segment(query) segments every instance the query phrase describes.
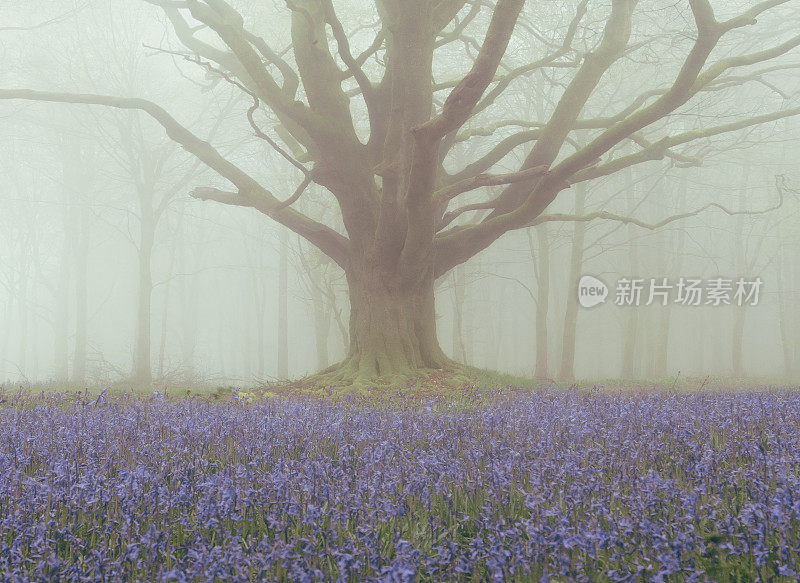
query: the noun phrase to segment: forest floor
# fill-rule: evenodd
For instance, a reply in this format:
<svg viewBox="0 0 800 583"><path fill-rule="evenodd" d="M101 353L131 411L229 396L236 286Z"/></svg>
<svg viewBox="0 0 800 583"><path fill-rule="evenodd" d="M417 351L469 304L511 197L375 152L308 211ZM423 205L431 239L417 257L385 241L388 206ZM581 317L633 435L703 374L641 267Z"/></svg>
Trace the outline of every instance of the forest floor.
<svg viewBox="0 0 800 583"><path fill-rule="evenodd" d="M515 379L486 372L481 385L441 388L434 377L423 387L384 391L372 395L307 392L286 386L252 389L184 387L133 392L120 389L66 390L62 387L0 387L0 580L297 581L796 581L800 576L800 392L783 382L732 386L724 379L521 386Z"/></svg>
<svg viewBox="0 0 800 583"><path fill-rule="evenodd" d="M697 376L683 376L679 374L662 378L624 379L617 378L564 380L527 378L490 370L463 366L456 374L435 371L421 374L415 379L402 384L379 383L366 387L322 387L306 378L288 381L255 381L234 385L223 385L206 382L185 383L156 381L147 387L127 380L98 385L79 386L57 383L12 383L0 384L0 408L14 394L26 397L43 397L62 394L89 401L101 395L135 398L147 397L155 393L170 398L196 397L216 401L224 401L242 393L254 399L287 398L321 398L331 401L358 402L367 405L397 401L434 401L448 403L490 401L496 398L551 389L574 390L591 393L621 394L705 392L718 393L757 390L800 390L800 380L780 376L762 377L742 377L715 375Z"/></svg>

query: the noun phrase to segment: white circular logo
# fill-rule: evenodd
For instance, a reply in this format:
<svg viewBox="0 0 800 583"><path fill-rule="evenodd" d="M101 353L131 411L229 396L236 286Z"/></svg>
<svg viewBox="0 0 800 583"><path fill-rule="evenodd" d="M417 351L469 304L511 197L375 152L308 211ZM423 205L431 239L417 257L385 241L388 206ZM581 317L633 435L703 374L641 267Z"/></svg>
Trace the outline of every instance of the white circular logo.
<svg viewBox="0 0 800 583"><path fill-rule="evenodd" d="M580 305L586 308L590 308L605 302L607 296L609 291L605 283L595 277L589 275L585 275L580 278L578 289L578 297Z"/></svg>

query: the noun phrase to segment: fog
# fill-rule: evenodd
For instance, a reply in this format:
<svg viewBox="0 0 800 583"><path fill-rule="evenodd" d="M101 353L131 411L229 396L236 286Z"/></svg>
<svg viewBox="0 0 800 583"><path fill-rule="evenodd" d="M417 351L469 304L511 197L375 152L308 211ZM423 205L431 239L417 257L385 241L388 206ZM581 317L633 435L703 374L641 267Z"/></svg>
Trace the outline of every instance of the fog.
<svg viewBox="0 0 800 583"><path fill-rule="evenodd" d="M316 24L318 2L304 0L293 10L281 2L224 1L241 14L252 55L266 42L258 62L277 81L274 93L248 70L224 36L228 20L216 30L188 7L216 7L218 3L129 0L0 0L0 291L0 382L165 385L217 384L246 386L309 375L345 359L361 329L351 313L348 277L336 252L326 254L306 223L284 209L291 208L328 227L324 235L351 247L361 246L359 204L343 202L347 192L358 190L359 171L335 161L316 118L338 129L348 110L358 143L369 147L382 118L394 119L399 100L383 114L369 113L363 77L379 103L390 50L380 36L393 11L385 4L333 1L339 19ZM485 248L468 252L454 239L474 226L504 219L499 206L480 206L520 185L544 190L536 176L507 178L541 155L535 144L552 138L582 59L597 48L611 12L611 1L526 3L502 60L467 118L444 136L436 193L473 181L437 213L442 245L414 255L412 228L401 243L403 257L433 279L435 332L443 352L457 363L567 383L575 379L766 378L783 382L796 377L800 368L800 197L800 52L795 48L800 2L777 3L722 37L701 69L706 72L725 59L780 48L772 55L736 65L643 128L630 131L589 164L576 165L541 209L485 238ZM688 3L642 0L635 7L625 48L588 92L546 166L553 170L658 98L678 77L698 31ZM466 2L441 31L433 62L432 118L447 110L448 97L474 66L495 4ZM256 202L174 136L148 110L7 94L16 90L139 98L158 105L286 206ZM314 88L315 60L298 51L304 28L327 39L344 97L325 100L325 89ZM414 164L400 164L400 180L388 162L369 171L370 188L388 201L391 183L413 184ZM608 286L606 300L590 308L580 304L578 280L587 274ZM746 12L755 2L712 2L718 23ZM679 281L700 280L704 294L698 306L679 301ZM407 190L395 215L423 225L431 209L416 214ZM383 144L387 152L406 152L411 129L395 139L390 122ZM639 302L623 296L624 280L642 280ZM415 85L413 71L399 66L394 88ZM292 77L283 66L300 71L296 95L286 88ZM667 278L666 303L649 289ZM293 106L313 114L308 133ZM362 284L359 302L378 303ZM377 234L394 233L394 223L380 223ZM354 55L363 69L346 74ZM244 199L223 201L233 187ZM714 302L714 279L725 293ZM337 21L350 44L344 52ZM438 267L424 267L435 254Z"/></svg>

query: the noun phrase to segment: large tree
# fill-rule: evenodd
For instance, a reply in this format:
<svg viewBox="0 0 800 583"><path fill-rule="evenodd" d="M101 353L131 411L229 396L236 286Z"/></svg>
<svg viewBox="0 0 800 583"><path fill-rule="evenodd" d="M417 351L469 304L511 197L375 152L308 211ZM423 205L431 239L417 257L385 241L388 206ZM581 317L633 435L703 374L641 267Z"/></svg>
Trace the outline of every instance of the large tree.
<svg viewBox="0 0 800 583"><path fill-rule="evenodd" d="M375 40L354 51L358 36L345 30L343 3L333 0L287 0L291 17L290 46L285 50L255 32L264 23L231 0L142 0L162 8L183 48L183 56L247 93L254 101L246 116L265 146L278 149L303 175L295 194L277 195L155 103L137 98L13 89L0 90L0 98L92 104L144 111L161 124L172 139L234 185L230 190L199 186L192 193L197 198L254 208L306 238L345 270L351 303L349 355L323 378L333 383L454 366L437 342L434 308L434 280L486 248L505 233L533 225L559 193L573 185L667 156L683 164L697 161L680 148L713 137L800 113L788 103L714 124L703 114L692 131L670 121L674 114L692 112L690 102L703 102L716 115L715 104L697 96L734 90L752 80L785 96L765 75L797 66L785 58L800 42L789 23L800 20L797 0L766 0L730 14L739 3L725 3L725 19L717 15L709 0L687 0L677 3L629 0L535 3L516 0L374 0ZM528 83L550 83L564 88L544 119L524 119L503 96ZM344 232L291 207L311 181L329 190L339 205ZM448 155L475 138L485 140L481 155L461 169L448 168ZM273 115L283 147L255 119L261 106ZM525 161L513 171L490 172L522 148ZM572 138L576 131L590 137L582 146ZM653 67L651 77L635 73L644 66ZM454 57L462 46L469 61Z"/></svg>

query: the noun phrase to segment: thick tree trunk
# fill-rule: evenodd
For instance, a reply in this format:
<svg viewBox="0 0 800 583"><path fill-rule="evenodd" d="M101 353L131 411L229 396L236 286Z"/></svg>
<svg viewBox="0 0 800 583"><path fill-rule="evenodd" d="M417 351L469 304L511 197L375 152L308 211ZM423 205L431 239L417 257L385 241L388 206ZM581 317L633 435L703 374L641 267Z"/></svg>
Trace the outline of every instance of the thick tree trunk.
<svg viewBox="0 0 800 583"><path fill-rule="evenodd" d="M348 283L351 309L350 318L350 345L349 354L341 364L332 369L344 379L367 380L378 377L409 376L418 370L443 368L453 363L442 350L437 340L434 301L434 280L432 270L427 270L429 274L415 282L394 283L381 276L381 270L367 266L352 268L346 271Z"/></svg>

